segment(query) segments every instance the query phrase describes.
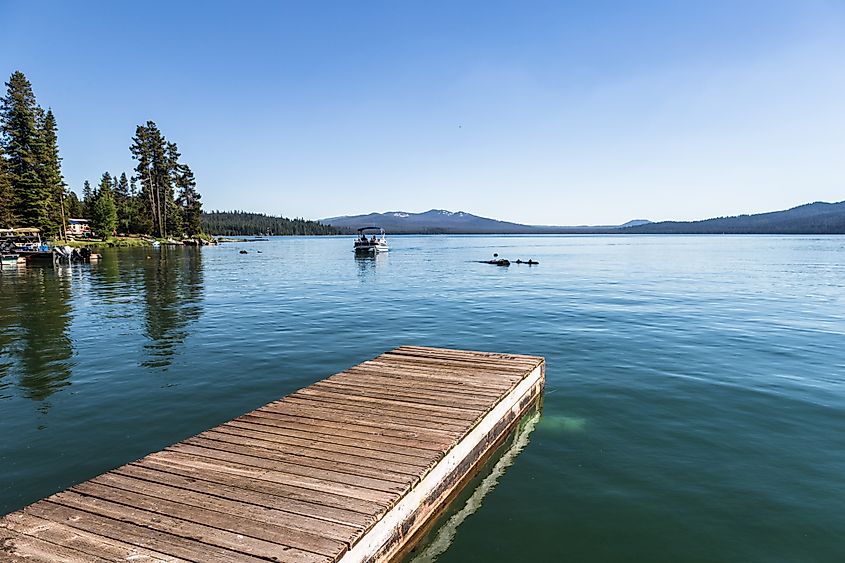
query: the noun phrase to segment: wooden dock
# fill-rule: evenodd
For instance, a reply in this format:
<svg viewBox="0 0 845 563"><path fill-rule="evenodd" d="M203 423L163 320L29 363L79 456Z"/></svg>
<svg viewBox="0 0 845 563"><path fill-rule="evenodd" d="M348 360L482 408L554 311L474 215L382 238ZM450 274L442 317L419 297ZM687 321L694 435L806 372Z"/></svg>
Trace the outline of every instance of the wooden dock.
<svg viewBox="0 0 845 563"><path fill-rule="evenodd" d="M544 383L544 359L539 357L404 346L314 384L238 418L73 487L0 518L0 561L155 561L340 562L389 561L412 543L416 534L442 508L540 397Z"/></svg>

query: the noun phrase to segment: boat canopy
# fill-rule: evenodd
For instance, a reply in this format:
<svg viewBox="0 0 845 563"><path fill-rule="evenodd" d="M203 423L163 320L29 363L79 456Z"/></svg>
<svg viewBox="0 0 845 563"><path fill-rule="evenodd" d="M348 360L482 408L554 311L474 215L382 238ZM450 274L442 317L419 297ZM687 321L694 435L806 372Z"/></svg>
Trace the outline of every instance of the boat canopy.
<svg viewBox="0 0 845 563"><path fill-rule="evenodd" d="M40 229L32 227L25 227L21 228L0 229L0 235L21 235L38 234L40 233Z"/></svg>
<svg viewBox="0 0 845 563"><path fill-rule="evenodd" d="M36 239L40 238L40 229L36 228L14 228L10 229L0 229L0 238L5 239L23 239L27 238Z"/></svg>
<svg viewBox="0 0 845 563"><path fill-rule="evenodd" d="M356 229L358 233L362 233L366 231L373 230L379 231L383 233L384 229L378 226L371 226L367 227L364 227Z"/></svg>

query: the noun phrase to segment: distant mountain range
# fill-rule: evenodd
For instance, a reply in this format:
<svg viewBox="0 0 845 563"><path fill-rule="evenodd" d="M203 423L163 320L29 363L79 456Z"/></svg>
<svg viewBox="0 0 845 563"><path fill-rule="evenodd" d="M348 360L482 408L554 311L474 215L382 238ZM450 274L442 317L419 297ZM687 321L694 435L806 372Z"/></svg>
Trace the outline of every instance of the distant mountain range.
<svg viewBox="0 0 845 563"><path fill-rule="evenodd" d="M535 226L497 220L478 216L461 211L431 210L423 213L391 212L327 218L319 221L347 231L366 226L380 226L390 233L451 234L561 234L595 233L616 234L833 234L845 234L845 201L835 203L816 202L781 211L757 214L714 218L705 220L685 222L674 221L652 222L645 220L633 220L622 225L608 226Z"/></svg>
<svg viewBox="0 0 845 563"><path fill-rule="evenodd" d="M366 226L380 226L390 233L455 234L529 234L590 231L595 230L616 230L627 227L643 225L650 222L642 220L631 221L623 225L615 226L574 226L570 227L550 226L533 226L481 217L462 211L433 210L420 213L412 213L400 211L351 216L333 217L319 220L321 223L347 230L352 230Z"/></svg>

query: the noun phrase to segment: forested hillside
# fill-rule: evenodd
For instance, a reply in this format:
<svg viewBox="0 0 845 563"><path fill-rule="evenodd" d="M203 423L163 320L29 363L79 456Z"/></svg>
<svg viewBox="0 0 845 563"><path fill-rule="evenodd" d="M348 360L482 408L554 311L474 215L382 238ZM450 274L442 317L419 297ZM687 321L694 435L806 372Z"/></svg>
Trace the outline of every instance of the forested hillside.
<svg viewBox="0 0 845 563"><path fill-rule="evenodd" d="M715 218L701 221L683 222L665 221L627 228L619 231L623 233L684 234L845 234L845 201L836 203L815 202L786 210L760 214Z"/></svg>
<svg viewBox="0 0 845 563"><path fill-rule="evenodd" d="M300 218L290 219L285 217L240 211L212 211L202 213L202 224L205 232L216 235L239 236L262 235L266 236L283 235L324 235L339 234L339 230L331 226Z"/></svg>

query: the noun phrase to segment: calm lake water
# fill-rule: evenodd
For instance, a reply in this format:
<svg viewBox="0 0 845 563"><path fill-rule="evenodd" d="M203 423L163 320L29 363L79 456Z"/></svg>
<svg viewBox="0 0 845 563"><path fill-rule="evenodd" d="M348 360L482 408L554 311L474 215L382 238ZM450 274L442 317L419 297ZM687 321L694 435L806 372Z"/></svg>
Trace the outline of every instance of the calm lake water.
<svg viewBox="0 0 845 563"><path fill-rule="evenodd" d="M513 454L482 476L454 507L455 516L417 559L432 561L703 561L845 561L845 237L772 237L572 236L566 237L392 236L390 254L373 259L354 259L351 238L283 238L211 248L108 249L101 264L2 271L0 278L0 515L231 418L403 343L543 355L547 360L547 387L541 418L530 421ZM475 263L495 252L505 257L540 260L540 265L503 268Z"/></svg>

